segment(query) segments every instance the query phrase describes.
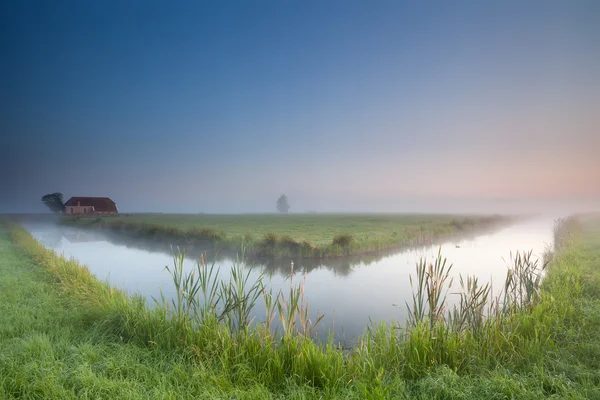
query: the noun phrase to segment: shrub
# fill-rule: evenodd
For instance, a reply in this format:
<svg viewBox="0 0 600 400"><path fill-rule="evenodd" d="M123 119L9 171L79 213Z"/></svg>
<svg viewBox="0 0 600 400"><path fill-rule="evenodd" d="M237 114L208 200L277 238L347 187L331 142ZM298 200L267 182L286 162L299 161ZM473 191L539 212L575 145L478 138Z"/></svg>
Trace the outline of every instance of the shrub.
<svg viewBox="0 0 600 400"><path fill-rule="evenodd" d="M190 236L196 239L214 241L220 241L225 239L225 233L216 229L212 228L194 228L189 231Z"/></svg>
<svg viewBox="0 0 600 400"><path fill-rule="evenodd" d="M450 225L455 228L455 229L460 230L463 228L463 224L460 220L456 219L452 219L450 222Z"/></svg>
<svg viewBox="0 0 600 400"><path fill-rule="evenodd" d="M300 253L299 255L303 257L310 257L315 255L317 251L317 246L316 246L312 243L310 241L304 240L299 245L300 249Z"/></svg>
<svg viewBox="0 0 600 400"><path fill-rule="evenodd" d="M245 233L242 238L243 238L243 242L247 244L252 243L253 243L254 239L253 235L250 233Z"/></svg>
<svg viewBox="0 0 600 400"><path fill-rule="evenodd" d="M277 235L273 233L270 232L265 234L262 243L262 245L266 247L274 247L277 243Z"/></svg>
<svg viewBox="0 0 600 400"><path fill-rule="evenodd" d="M332 242L334 246L338 246L344 248L348 247L352 242L353 242L354 238L352 235L348 234L336 234L333 239L333 242Z"/></svg>
<svg viewBox="0 0 600 400"><path fill-rule="evenodd" d="M289 236L285 236L281 237L279 241L279 245L284 248L286 248L290 250L295 252L299 249L300 245L299 243Z"/></svg>

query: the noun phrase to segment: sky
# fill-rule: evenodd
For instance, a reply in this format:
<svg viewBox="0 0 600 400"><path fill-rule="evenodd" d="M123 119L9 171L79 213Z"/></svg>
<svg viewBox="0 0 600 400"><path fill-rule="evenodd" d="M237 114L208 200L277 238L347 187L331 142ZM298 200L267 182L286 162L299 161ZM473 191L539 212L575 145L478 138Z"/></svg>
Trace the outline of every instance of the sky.
<svg viewBox="0 0 600 400"><path fill-rule="evenodd" d="M563 207L600 208L600 2L594 1L328 1L178 1L123 1L2 1L0 33L0 212L44 212L41 195L60 191L66 196L109 196L123 212L198 212L215 213L274 212L277 196L286 193L293 212L316 211L413 212L498 212L518 208Z"/></svg>

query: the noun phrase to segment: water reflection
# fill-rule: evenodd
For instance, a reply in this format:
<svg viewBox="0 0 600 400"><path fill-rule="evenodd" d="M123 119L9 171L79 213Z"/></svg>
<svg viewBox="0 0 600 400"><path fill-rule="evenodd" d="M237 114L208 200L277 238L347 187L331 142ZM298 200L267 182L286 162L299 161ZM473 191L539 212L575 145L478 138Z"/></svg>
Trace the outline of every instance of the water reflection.
<svg viewBox="0 0 600 400"><path fill-rule="evenodd" d="M206 259L220 263L230 263L242 255L226 252L212 246L200 247L180 247L175 243L171 244L167 241L160 241L131 237L121 233L109 231L101 231L76 228L58 224L48 224L30 223L25 225L30 232L35 231L37 235L41 235L39 240L48 248L61 249L61 239L73 244L78 243L105 242L132 249L142 250L149 253L161 253L171 256L175 251L184 250L187 258L194 260L200 260L202 254ZM445 243L461 241L467 243L479 237L497 232L498 228L489 228L458 235L449 235L435 239L426 245L405 246L391 249L349 256L315 259L300 259L282 258L278 259L257 257L245 260L249 265L265 267L267 272L287 277L290 271L290 262L294 262L296 270L308 273L318 269L325 269L340 277L348 276L358 267L377 263L384 259L400 253L420 252L424 249L436 248Z"/></svg>
<svg viewBox="0 0 600 400"><path fill-rule="evenodd" d="M73 243L81 243L96 242L105 241L104 236L93 232L83 231L76 232L68 232L61 234L68 242Z"/></svg>
<svg viewBox="0 0 600 400"><path fill-rule="evenodd" d="M367 254L351 257L315 260L294 260L296 273L306 274L305 294L315 318L317 311L325 314L321 331L322 338L326 333L325 328L335 327L336 339L352 341L361 334L370 321L403 321L406 317L406 302L410 300L412 292L408 277L414 270L416 262L422 257L433 258L441 245L443 254L454 266L452 275L475 275L482 282L492 281L494 286L500 287L505 277L507 268L504 259L508 260L511 252L519 250L533 250L534 255L541 257L546 247L552 244L552 218L530 220L477 236L447 238L440 243L417 248ZM43 244L68 257L72 257L84 264L99 278L131 293L139 293L152 303L152 298L158 298L161 293L167 298L175 295L170 278L164 267L172 263L171 247L165 244L129 239L118 235L78 230L71 227L47 224L25 224L26 228ZM256 278L263 269L270 273L269 286L275 291L288 288L287 278L290 270L290 260L255 260L251 275ZM189 256L184 269L191 270L202 251L207 251L209 260L214 260L225 279L233 261L232 256L212 249L189 249ZM264 305L259 301L254 313L258 322L264 319Z"/></svg>

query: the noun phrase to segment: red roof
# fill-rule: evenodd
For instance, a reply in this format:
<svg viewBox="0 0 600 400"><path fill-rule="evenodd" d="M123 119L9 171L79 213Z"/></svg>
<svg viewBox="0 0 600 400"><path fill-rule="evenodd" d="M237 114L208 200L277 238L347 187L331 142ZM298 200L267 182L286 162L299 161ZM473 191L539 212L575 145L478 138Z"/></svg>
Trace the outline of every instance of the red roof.
<svg viewBox="0 0 600 400"><path fill-rule="evenodd" d="M71 197L63 206L93 206L96 212L118 212L116 205L116 203L107 197Z"/></svg>

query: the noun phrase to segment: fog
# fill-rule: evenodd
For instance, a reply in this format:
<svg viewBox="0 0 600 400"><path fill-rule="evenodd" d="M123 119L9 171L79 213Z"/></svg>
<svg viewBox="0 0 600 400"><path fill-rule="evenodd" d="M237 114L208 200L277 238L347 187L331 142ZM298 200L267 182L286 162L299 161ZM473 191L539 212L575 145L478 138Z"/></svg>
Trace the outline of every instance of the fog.
<svg viewBox="0 0 600 400"><path fill-rule="evenodd" d="M0 67L0 188L0 213L45 212L40 196L59 191L66 196L109 196L123 212L234 213L275 211L275 201L282 192L289 196L292 212L388 212L517 213L598 210L600 201L600 57L598 49L600 2L578 2L530 2L474 3L465 8L441 5L390 3L309 3L299 8L276 2L231 7L217 2L175 6L167 12L160 4L144 4L142 12L136 5L105 2L95 8L80 2L63 2L56 7L40 2L34 6L13 2L0 6L7 18L0 44L5 61Z"/></svg>
<svg viewBox="0 0 600 400"><path fill-rule="evenodd" d="M436 240L433 245L423 245L368 254L328 259L295 259L294 268L298 275L295 280L304 279L305 293L314 316L317 310L325 316L319 338L325 340L332 327L335 327L335 338L350 344L354 343L370 322L387 321L399 321L403 323L407 316L406 303L411 303L413 290L408 276L414 272L415 263L423 257L432 259L441 248L444 256L453 264L452 277L458 280L461 274L477 277L481 283L491 282L497 296L503 286L508 266L507 262L516 251L531 251L534 259L543 260L544 253L553 246L553 218L527 218L516 223ZM139 294L153 307L154 300L163 296L169 301L176 293L171 277L165 267L173 262L170 247L98 231L83 230L58 224L43 223L39 221L23 222L26 229L45 246L68 258L73 258L84 264L96 277L132 294ZM290 261L286 259L271 259L255 263L249 272L253 281L261 270L270 274L266 283L274 292L289 286ZM222 278L226 279L235 256L218 253L216 259L214 251L208 251L206 256L209 262L215 262ZM188 248L184 269L190 273L201 252ZM264 321L264 304L259 300L252 312L257 321ZM448 306L459 300L456 292L448 295Z"/></svg>

